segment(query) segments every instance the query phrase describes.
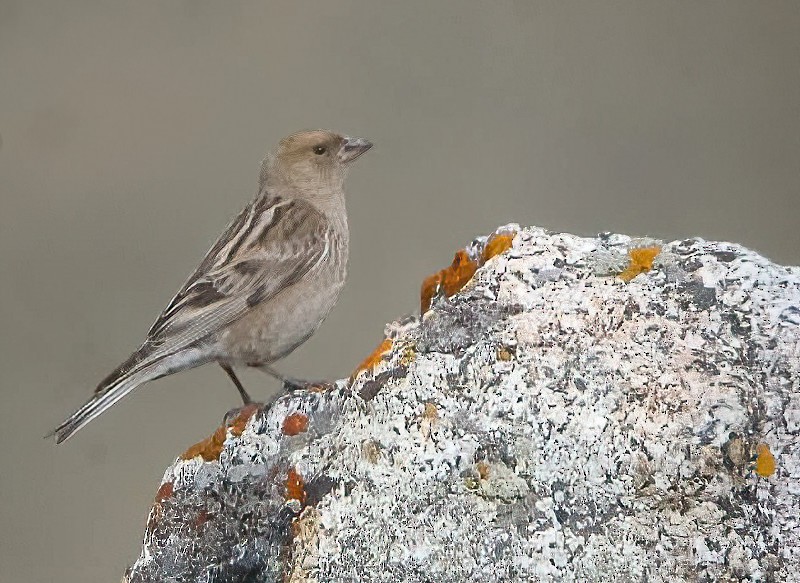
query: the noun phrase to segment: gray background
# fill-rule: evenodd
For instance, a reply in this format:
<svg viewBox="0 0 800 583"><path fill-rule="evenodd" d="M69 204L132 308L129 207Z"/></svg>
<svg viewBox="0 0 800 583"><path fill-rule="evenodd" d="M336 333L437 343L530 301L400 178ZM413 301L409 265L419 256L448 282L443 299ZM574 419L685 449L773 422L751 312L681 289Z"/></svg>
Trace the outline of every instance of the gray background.
<svg viewBox="0 0 800 583"><path fill-rule="evenodd" d="M475 2L453 1L247 3L191 0L116 2L0 0L0 256L2 328L0 356L0 581L116 581L138 552L146 514L164 469L179 452L209 433L239 397L218 367L207 367L155 382L110 411L61 448L41 436L88 397L95 384L137 346L149 325L233 214L253 195L260 158L282 135L302 128L325 127L371 138L377 147L356 164L348 184L352 236L351 277L337 308L317 335L283 364L283 370L301 377L344 376L381 338L383 323L416 307L420 280L450 262L454 250L508 220L588 234L609 230L671 238L693 235L739 241L780 262L797 264L800 247L800 2ZM258 372L243 374L252 394L267 396L276 386Z"/></svg>

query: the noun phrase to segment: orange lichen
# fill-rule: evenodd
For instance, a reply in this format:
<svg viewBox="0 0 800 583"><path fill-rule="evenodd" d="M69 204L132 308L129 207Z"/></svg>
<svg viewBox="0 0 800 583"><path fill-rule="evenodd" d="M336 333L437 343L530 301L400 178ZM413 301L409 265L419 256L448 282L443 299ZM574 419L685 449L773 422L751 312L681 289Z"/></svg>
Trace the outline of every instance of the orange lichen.
<svg viewBox="0 0 800 583"><path fill-rule="evenodd" d="M251 403L239 409L239 413L230 426L232 435L239 437L243 432L249 420L260 408L260 404L255 403Z"/></svg>
<svg viewBox="0 0 800 583"><path fill-rule="evenodd" d="M441 286L446 296L449 297L461 290L464 286L474 275L478 267L478 263L470 258L468 254L465 250L460 250L455 254L454 259L450 267L440 272L442 275Z"/></svg>
<svg viewBox="0 0 800 583"><path fill-rule="evenodd" d="M476 468L481 480L487 480L489 476L489 466L486 462L482 461L477 463Z"/></svg>
<svg viewBox="0 0 800 583"><path fill-rule="evenodd" d="M412 344L406 344L403 348L401 354L400 362L403 366L407 366L414 362L416 355L414 347Z"/></svg>
<svg viewBox="0 0 800 583"><path fill-rule="evenodd" d="M758 475L765 478L774 475L776 468L776 461L767 444L762 443L757 446L756 451L755 470Z"/></svg>
<svg viewBox="0 0 800 583"><path fill-rule="evenodd" d="M456 253L450 266L426 278L423 282L421 289L421 312L425 313L430 307L433 299L440 289L448 298L462 289L465 284L473 277L479 266L477 262L471 259L466 251L462 249Z"/></svg>
<svg viewBox="0 0 800 583"><path fill-rule="evenodd" d="M435 404L430 402L427 402L424 409L423 416L426 419L431 421L439 418L438 410Z"/></svg>
<svg viewBox="0 0 800 583"><path fill-rule="evenodd" d="M163 483L158 490L155 496L155 501L158 505L162 503L173 495L174 490L174 486L172 482L168 481Z"/></svg>
<svg viewBox="0 0 800 583"><path fill-rule="evenodd" d="M286 501L294 499L297 500L302 504L306 501L305 483L302 477L293 467L288 470L285 486L286 487L285 496Z"/></svg>
<svg viewBox="0 0 800 583"><path fill-rule="evenodd" d="M194 529L199 529L206 523L211 520L212 516L208 511L203 510L198 513L193 522Z"/></svg>
<svg viewBox="0 0 800 583"><path fill-rule="evenodd" d="M373 464L377 463L380 457L380 447L378 443L372 440L367 440L362 443L361 451L364 458L368 461Z"/></svg>
<svg viewBox="0 0 800 583"><path fill-rule="evenodd" d="M147 520L147 529L152 530L155 528L163 516L163 509L162 504L167 500L173 496L174 490L173 482L169 481L163 483L159 488L155 496L153 506Z"/></svg>
<svg viewBox="0 0 800 583"><path fill-rule="evenodd" d="M228 429L230 429L232 435L237 436L241 435L249 419L259 408L259 404L251 403L241 408L236 418L228 425L223 424L209 437L195 444L186 450L180 457L180 459L187 460L199 456L205 461L211 461L218 460L227 436Z"/></svg>
<svg viewBox="0 0 800 583"><path fill-rule="evenodd" d="M504 252L512 246L516 232L508 232L504 233L496 233L490 236L478 260L471 259L467 251L463 249L457 252L450 266L425 278L422 284L420 294L421 314L427 312L430 308L433 299L440 291L447 297L454 295L464 287L474 275L478 268L491 258Z"/></svg>
<svg viewBox="0 0 800 583"><path fill-rule="evenodd" d="M514 354L510 348L505 346L498 346L496 349L496 356L497 360L502 361L509 361L513 359Z"/></svg>
<svg viewBox="0 0 800 583"><path fill-rule="evenodd" d="M218 459L223 447L224 442L227 436L227 427L222 425L209 437L189 447L180 457L184 460L192 459L199 455L205 461L212 461Z"/></svg>
<svg viewBox="0 0 800 583"><path fill-rule="evenodd" d="M390 338L385 338L377 348L357 367L351 376L353 380L363 371L372 369L382 360L383 356L391 350L393 342Z"/></svg>
<svg viewBox="0 0 800 583"><path fill-rule="evenodd" d="M655 258L661 253L661 246L652 246L650 247L640 247L629 249L628 254L630 262L626 269L619 273L619 276L623 281L628 282L635 278L635 277L652 269Z"/></svg>
<svg viewBox="0 0 800 583"><path fill-rule="evenodd" d="M294 436L304 432L308 429L309 421L308 416L302 413L296 412L286 416L282 425L282 430L285 436Z"/></svg>
<svg viewBox="0 0 800 583"><path fill-rule="evenodd" d="M512 246L514 237L516 236L516 232L510 232L508 233L495 233L489 238L484 248L482 256L484 262L506 251Z"/></svg>
<svg viewBox="0 0 800 583"><path fill-rule="evenodd" d="M421 313L424 314L430 308L433 298L439 292L442 278L440 271L425 278L422 283L420 293L420 305Z"/></svg>

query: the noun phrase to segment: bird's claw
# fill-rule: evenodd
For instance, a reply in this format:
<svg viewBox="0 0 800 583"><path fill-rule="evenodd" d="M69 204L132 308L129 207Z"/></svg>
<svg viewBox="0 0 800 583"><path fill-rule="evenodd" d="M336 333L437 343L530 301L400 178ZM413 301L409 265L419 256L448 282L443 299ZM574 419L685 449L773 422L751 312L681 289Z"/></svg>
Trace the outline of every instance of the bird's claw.
<svg viewBox="0 0 800 583"><path fill-rule="evenodd" d="M333 387L335 385L330 381L325 380L315 381L309 381L287 377L283 377L283 388L288 392L306 391L313 392L323 392Z"/></svg>

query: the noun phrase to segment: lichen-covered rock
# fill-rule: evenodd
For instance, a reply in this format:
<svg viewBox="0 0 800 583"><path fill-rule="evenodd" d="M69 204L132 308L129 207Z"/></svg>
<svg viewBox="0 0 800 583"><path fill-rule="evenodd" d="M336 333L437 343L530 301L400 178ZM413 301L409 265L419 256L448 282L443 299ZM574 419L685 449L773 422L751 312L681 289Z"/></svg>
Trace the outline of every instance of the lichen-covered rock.
<svg viewBox="0 0 800 583"><path fill-rule="evenodd" d="M423 316L389 325L387 341L365 369L330 390L288 395L223 429L212 453L179 460L167 470L148 523L142 554L126 575L128 582L298 582L693 581L800 581L800 269L778 266L740 246L694 239L663 244L615 235L587 238L511 226L502 232L518 231L510 249L491 259L485 239L476 241L454 264L455 275L441 272L422 289L432 307ZM458 294L452 287L469 260L480 269Z"/></svg>

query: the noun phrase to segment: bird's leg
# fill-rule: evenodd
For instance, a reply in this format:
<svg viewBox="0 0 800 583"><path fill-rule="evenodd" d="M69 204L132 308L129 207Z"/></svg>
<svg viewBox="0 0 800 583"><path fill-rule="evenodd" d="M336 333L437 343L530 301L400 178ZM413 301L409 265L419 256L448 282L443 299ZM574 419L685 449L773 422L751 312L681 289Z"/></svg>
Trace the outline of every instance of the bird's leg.
<svg viewBox="0 0 800 583"><path fill-rule="evenodd" d="M226 364L220 363L221 368L225 371L236 387L239 392L245 406L253 402L252 400L234 372L231 366Z"/></svg>
<svg viewBox="0 0 800 583"><path fill-rule="evenodd" d="M325 386L329 384L327 381L315 382L303 380L285 376L270 366L265 364L260 364L256 365L251 365L280 381L283 385L284 389L290 392L309 389L314 387Z"/></svg>

